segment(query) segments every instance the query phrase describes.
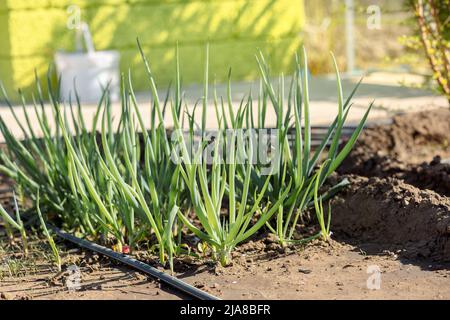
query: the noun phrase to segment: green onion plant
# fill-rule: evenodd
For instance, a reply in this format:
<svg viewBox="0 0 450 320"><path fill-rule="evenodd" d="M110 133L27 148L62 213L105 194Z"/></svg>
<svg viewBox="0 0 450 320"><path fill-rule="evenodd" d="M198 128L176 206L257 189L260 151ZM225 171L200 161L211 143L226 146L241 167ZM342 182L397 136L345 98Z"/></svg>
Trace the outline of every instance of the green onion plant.
<svg viewBox="0 0 450 320"><path fill-rule="evenodd" d="M278 90L274 88L269 75L269 69L261 52L257 59L263 84L262 95L262 106L267 106L268 102L263 100L269 99L275 111L276 117L276 127L278 131L280 156L275 158L277 168L276 173L272 175L269 189L270 199L276 199L283 193L287 182L292 184L291 191L286 200L280 207L275 220L268 223L268 227L278 238L281 245L302 242L306 239L295 239L295 231L299 220L307 208L313 204L314 185L322 186L326 180L339 166L351 150L364 126L371 108L371 104L346 144L339 150L342 134L342 130L351 107L351 101L361 81L355 87L348 98L344 101L342 85L336 61L332 54L335 68L338 97L338 114L330 126L325 136L315 151L312 149L311 140L310 101L309 94L308 63L306 51L303 47L301 58L296 58L296 71L291 81L287 102L284 97L284 77L281 76L278 85ZM335 193L346 184L346 180L328 189L328 194L322 196L328 197ZM265 177L258 174L260 170L256 169L255 185L260 185ZM326 167L317 173L317 167L320 161L325 161ZM291 132L294 137L291 148L288 137ZM329 144L329 150L325 149Z"/></svg>
<svg viewBox="0 0 450 320"><path fill-rule="evenodd" d="M61 259L58 248L57 247L52 236L49 231L42 215L39 204L39 191L37 192L36 201L36 208L39 218L40 223L44 234L46 237L52 251L53 256L54 260L55 263L59 272L61 271Z"/></svg>
<svg viewBox="0 0 450 320"><path fill-rule="evenodd" d="M6 211L2 205L0 205L0 216L6 224L7 226L20 232L21 237L23 246L24 254L25 255L29 254L28 253L28 243L26 231L24 225L24 224L21 218L17 201L15 194L14 195L15 215L15 219Z"/></svg>
<svg viewBox="0 0 450 320"><path fill-rule="evenodd" d="M190 110L182 90L182 72L176 47L175 88L173 92L169 89L164 100L160 99L156 78L138 40L138 44L151 93L149 128L144 119L134 91L131 71L122 75L120 112L117 118L113 118L113 107L107 86L95 109L91 127L86 125L76 88L70 101L62 101L58 95L59 85L53 85L49 71L46 96L43 92L40 80L36 75L36 92L29 101L21 91L20 107L12 106L3 85L1 91L15 120L23 135L23 139L14 136L6 122L0 116L0 130L8 147L0 152L0 172L9 176L16 182L16 188L28 196L35 208L58 263L56 247L45 227L45 221L53 222L68 231L106 243L122 251L126 245L132 250L146 247L158 254L160 262L173 268L173 257L190 253L194 247L188 239L195 236L211 248L213 258L223 265L230 265L232 253L236 246L265 230L274 233L282 246L302 243L318 237L328 241L330 234L330 213L325 217L322 204L344 186L346 181L324 190L325 181L338 167L351 150L367 119L371 105L347 142L341 147L342 130L351 107L351 101L359 85L344 100L342 84L334 57L337 91L337 115L319 146L314 150L311 143L310 107L307 54L304 49L296 60L294 73L288 85L283 74L274 83L268 64L260 52L257 56L257 63L261 76L259 87L244 97L236 108L232 98L230 70L226 96L220 98L214 88L209 98L209 47L206 48L203 95L201 99L200 123L196 123L197 105ZM259 146L242 136L243 130L254 130L259 136L264 128L276 133L275 141L278 148L269 150L270 169L255 155ZM302 238L297 233L298 226L308 208L315 209L320 232L312 237ZM24 229L18 213L16 221L0 207L0 214L9 225L22 233ZM213 112L218 122L217 134L211 142L208 138L207 119ZM277 116L274 128L267 128L266 117L271 107ZM174 135L170 137L165 122L167 116L172 118ZM211 163L206 162L203 155L211 151ZM24 115L23 120L18 115L19 108ZM209 109L210 98L214 108Z"/></svg>

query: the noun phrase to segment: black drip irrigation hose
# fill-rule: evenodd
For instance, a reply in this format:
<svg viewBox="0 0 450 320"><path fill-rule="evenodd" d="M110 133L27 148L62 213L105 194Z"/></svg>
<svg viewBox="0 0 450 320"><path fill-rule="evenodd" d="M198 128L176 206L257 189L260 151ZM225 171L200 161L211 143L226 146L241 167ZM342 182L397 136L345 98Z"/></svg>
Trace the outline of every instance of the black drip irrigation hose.
<svg viewBox="0 0 450 320"><path fill-rule="evenodd" d="M50 228L61 238L84 248L98 253L120 262L160 280L162 282L194 298L202 300L220 300L220 299L206 292L192 286L151 266L126 255L117 253L112 250L107 248L83 239L81 239L65 232L55 227Z"/></svg>

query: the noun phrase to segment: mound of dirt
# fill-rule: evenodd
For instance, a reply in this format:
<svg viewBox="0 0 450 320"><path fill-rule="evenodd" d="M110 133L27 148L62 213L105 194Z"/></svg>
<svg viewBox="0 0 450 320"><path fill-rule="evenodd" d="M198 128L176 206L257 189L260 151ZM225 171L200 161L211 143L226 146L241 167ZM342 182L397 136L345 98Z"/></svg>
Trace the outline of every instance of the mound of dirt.
<svg viewBox="0 0 450 320"><path fill-rule="evenodd" d="M450 158L450 110L445 108L432 111L413 113L395 116L391 124L381 125L365 128L354 148L338 170L342 174L351 173L366 176L372 176L385 177L408 169L408 165L431 161L436 155L446 158Z"/></svg>
<svg viewBox="0 0 450 320"><path fill-rule="evenodd" d="M420 189L425 189L432 190L443 196L450 197L450 161L442 162L441 157L437 156L430 162L424 162L419 165L406 164L392 159L386 158L381 162L378 163L374 170L369 170L361 173L358 167L354 170L348 169L346 173L357 174L368 177L394 177L403 180L407 183L412 185ZM372 163L376 163L377 159L376 157L371 159Z"/></svg>
<svg viewBox="0 0 450 320"><path fill-rule="evenodd" d="M332 228L334 232L359 241L382 244L389 248L396 245L402 248L407 257L417 256L436 259L442 261L450 261L450 200L430 190L421 190L396 178L369 178L350 175L349 180L353 183L333 203L333 211Z"/></svg>
<svg viewBox="0 0 450 320"><path fill-rule="evenodd" d="M413 166L408 170L397 175L397 177L403 179L407 183L415 186L421 189L427 189L432 190L446 197L450 197L450 162L442 163L440 157L436 157L429 163L424 163L418 166Z"/></svg>

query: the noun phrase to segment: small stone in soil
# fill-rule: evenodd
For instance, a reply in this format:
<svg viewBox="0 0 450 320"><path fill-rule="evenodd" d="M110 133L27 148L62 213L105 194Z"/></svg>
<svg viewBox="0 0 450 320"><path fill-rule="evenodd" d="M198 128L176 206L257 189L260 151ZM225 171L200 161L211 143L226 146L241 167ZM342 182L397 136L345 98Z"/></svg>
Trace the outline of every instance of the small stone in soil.
<svg viewBox="0 0 450 320"><path fill-rule="evenodd" d="M134 276L137 280L142 281L148 280L148 278L144 275L143 275L140 273L135 273Z"/></svg>
<svg viewBox="0 0 450 320"><path fill-rule="evenodd" d="M298 271L301 273L306 274L310 274L312 271L313 270L299 268Z"/></svg>
<svg viewBox="0 0 450 320"><path fill-rule="evenodd" d="M278 245L274 243L270 243L270 244L266 246L266 249L269 251L276 251L279 247Z"/></svg>
<svg viewBox="0 0 450 320"><path fill-rule="evenodd" d="M14 298L10 295L12 294L6 293L2 293L4 292L0 293L0 298L3 300L11 300Z"/></svg>

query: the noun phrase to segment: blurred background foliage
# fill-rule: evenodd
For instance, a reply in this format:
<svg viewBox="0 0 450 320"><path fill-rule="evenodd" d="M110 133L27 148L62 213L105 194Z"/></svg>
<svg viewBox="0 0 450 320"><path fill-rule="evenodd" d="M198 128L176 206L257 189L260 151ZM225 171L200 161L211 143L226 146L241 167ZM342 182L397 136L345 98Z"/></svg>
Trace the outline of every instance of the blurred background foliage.
<svg viewBox="0 0 450 320"><path fill-rule="evenodd" d="M74 50L74 30L69 30L67 24L75 13L72 8L79 8L81 19L89 24L97 50L118 50L121 54L121 69L126 72L130 66L133 72L137 90L147 89L147 83L136 43L137 36L140 40L161 86L168 85L174 74L175 45L179 44L184 84L202 82L205 44L210 42L210 80L225 81L231 66L234 80L243 80L256 78L258 70L254 56L259 48L264 52L274 73L286 72L291 69L294 54L300 46L300 33L304 24L303 0L32 0L0 0L0 37L3 44L0 48L0 77L10 92L21 86L28 93L33 85L35 67L40 76L44 76L56 50Z"/></svg>
<svg viewBox="0 0 450 320"><path fill-rule="evenodd" d="M422 58L411 52L406 52L402 37L414 35L410 20L413 16L413 11L406 7L403 0L354 0L355 21L354 32L357 69L367 71L379 69L390 70L409 70L420 71L425 64ZM311 58L311 69L314 74L328 73L332 71L332 66L329 60L329 51L333 51L337 58L340 66L346 69L346 53L345 48L346 44L345 33L345 1L339 0L316 0L307 2L305 6L306 15L305 42L312 51ZM372 12L367 10L374 5L380 9L380 23L379 28L375 27L369 28L370 19Z"/></svg>
<svg viewBox="0 0 450 320"><path fill-rule="evenodd" d="M429 68L432 73L431 79L438 84L439 91L446 96L450 104L450 0L406 0L406 6L414 12L413 26L414 34L409 37L405 37L407 47L412 51L420 50L425 55L428 62Z"/></svg>
<svg viewBox="0 0 450 320"><path fill-rule="evenodd" d="M174 46L179 43L184 85L203 81L203 65L205 44L210 42L210 80L220 82L226 80L230 66L232 71L233 80L251 80L259 76L254 57L259 48L264 52L274 75L290 72L295 53L303 42L309 52L310 68L313 75L327 74L333 71L328 52L333 51L342 70L347 69L345 23L346 0L0 0L0 77L11 93L21 86L28 93L33 86L35 67L40 76L44 76L56 50L74 50L74 30L68 30L67 22L71 14L68 9L72 4L80 8L81 19L90 25L97 50L120 50L122 71L132 69L137 91L147 89L147 84L135 40L138 35L161 87L167 86L174 75ZM355 66L357 73L384 71L419 75L425 79L423 86L432 86L439 77L430 65L429 54L424 50L415 5L419 2L438 4L442 36L438 42L446 41L443 47L435 52L448 51L449 27L449 0L353 0L354 20ZM369 26L374 17L374 8L379 11L379 25ZM438 62L445 60L441 57L436 58ZM431 46L436 47L436 39Z"/></svg>

